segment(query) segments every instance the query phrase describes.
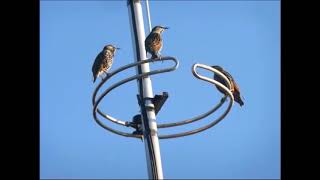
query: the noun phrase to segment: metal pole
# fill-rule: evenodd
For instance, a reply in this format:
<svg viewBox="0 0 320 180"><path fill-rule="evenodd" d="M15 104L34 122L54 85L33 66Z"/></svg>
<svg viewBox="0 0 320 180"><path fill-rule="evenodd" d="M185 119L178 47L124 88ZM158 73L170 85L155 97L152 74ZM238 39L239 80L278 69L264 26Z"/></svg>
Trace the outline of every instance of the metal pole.
<svg viewBox="0 0 320 180"><path fill-rule="evenodd" d="M148 0L144 1L146 2L146 7L148 22L149 28L149 32L153 31L152 30L151 20L150 16L150 12L149 8L150 10L149 5L149 1Z"/></svg>
<svg viewBox="0 0 320 180"><path fill-rule="evenodd" d="M141 115L142 119L143 135L145 144L147 163L149 179L163 179L162 165L161 161L159 141L157 131L156 117L154 109L154 105L150 99L153 98L152 84L149 76L145 77L145 78L138 80L139 94L141 99L140 103ZM145 39L145 34L143 16L141 4L141 0L127 0L132 37L135 57L136 57L136 61L144 60L147 59L146 54L144 43ZM137 66L137 72L138 74L150 72L149 63L145 63Z"/></svg>

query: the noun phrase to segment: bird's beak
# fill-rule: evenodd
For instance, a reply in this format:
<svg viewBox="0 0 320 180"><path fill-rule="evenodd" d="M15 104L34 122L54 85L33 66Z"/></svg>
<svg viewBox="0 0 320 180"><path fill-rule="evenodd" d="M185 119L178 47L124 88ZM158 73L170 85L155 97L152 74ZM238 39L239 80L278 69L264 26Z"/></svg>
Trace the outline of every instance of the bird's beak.
<svg viewBox="0 0 320 180"><path fill-rule="evenodd" d="M115 49L120 50L121 48L116 47L118 48Z"/></svg>
<svg viewBox="0 0 320 180"><path fill-rule="evenodd" d="M163 27L163 29L169 29L169 27Z"/></svg>

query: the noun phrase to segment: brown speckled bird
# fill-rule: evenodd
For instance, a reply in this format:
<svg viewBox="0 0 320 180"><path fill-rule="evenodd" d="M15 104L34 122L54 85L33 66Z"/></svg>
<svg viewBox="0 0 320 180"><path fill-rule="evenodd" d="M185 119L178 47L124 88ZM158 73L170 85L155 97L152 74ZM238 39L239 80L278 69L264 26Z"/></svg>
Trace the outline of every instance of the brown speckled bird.
<svg viewBox="0 0 320 180"><path fill-rule="evenodd" d="M244 105L244 103L241 98L240 95L240 89L238 85L236 83L233 77L221 67L219 66L211 66L211 67L216 69L225 75L229 80L231 85L230 89L234 97L234 100L242 106ZM214 74L214 80L215 80L221 83L227 87L228 87L227 82L220 76L215 73ZM222 93L225 94L225 91L223 89L216 85L217 89Z"/></svg>
<svg viewBox="0 0 320 180"><path fill-rule="evenodd" d="M95 82L97 77L98 77L103 73L107 74L106 75L107 77L108 73L107 72L111 67L113 63L113 58L115 53L117 49L121 49L119 48L117 48L112 45L105 45L103 49L97 56L92 67L93 78L93 82Z"/></svg>
<svg viewBox="0 0 320 180"><path fill-rule="evenodd" d="M159 58L160 56L160 52L162 48L163 45L162 40L161 33L166 29L170 29L167 27L159 26L155 26L145 40L145 46L146 52L148 52L153 56L151 57L152 59Z"/></svg>

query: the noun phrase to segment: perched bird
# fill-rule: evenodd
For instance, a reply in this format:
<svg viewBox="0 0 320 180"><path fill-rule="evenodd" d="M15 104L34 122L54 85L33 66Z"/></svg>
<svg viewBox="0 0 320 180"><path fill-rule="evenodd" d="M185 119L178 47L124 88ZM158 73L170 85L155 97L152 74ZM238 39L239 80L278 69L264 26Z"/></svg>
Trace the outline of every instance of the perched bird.
<svg viewBox="0 0 320 180"><path fill-rule="evenodd" d="M241 98L240 95L240 89L238 85L236 83L233 77L221 67L219 66L211 66L211 67L216 69L225 75L229 80L231 85L230 90L232 93L236 102L240 104L240 106L244 105L244 103ZM220 76L215 73L214 74L214 80L215 80L221 83L227 87L228 87L227 82ZM225 94L225 91L220 87L216 85L217 89L222 93Z"/></svg>
<svg viewBox="0 0 320 180"><path fill-rule="evenodd" d="M112 45L105 45L103 49L97 56L92 67L93 78L93 82L95 82L96 78L100 76L103 72L104 73L107 75L108 75L107 71L110 69L113 63L113 58L115 53L117 49L121 49L119 48L117 48Z"/></svg>
<svg viewBox="0 0 320 180"><path fill-rule="evenodd" d="M151 57L152 59L159 58L160 56L160 52L162 48L163 45L162 40L161 33L166 29L170 29L167 27L159 26L155 26L145 40L145 45L146 53L148 52L153 56Z"/></svg>

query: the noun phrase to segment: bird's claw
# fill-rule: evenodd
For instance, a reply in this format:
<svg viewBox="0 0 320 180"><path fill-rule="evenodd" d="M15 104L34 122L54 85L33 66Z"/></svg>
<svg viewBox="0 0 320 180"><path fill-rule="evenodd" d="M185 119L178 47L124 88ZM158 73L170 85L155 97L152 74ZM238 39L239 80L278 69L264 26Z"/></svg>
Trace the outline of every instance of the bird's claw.
<svg viewBox="0 0 320 180"><path fill-rule="evenodd" d="M164 61L161 56L159 58L163 64Z"/></svg>
<svg viewBox="0 0 320 180"><path fill-rule="evenodd" d="M162 57L159 53L158 56L159 60L161 60L162 64L164 60L162 60Z"/></svg>
<svg viewBox="0 0 320 180"><path fill-rule="evenodd" d="M105 78L109 77L110 75L110 73L104 72L105 76Z"/></svg>
<svg viewBox="0 0 320 180"><path fill-rule="evenodd" d="M101 75L101 81L103 81L110 76L110 73L105 72L104 75L105 73L105 77L102 77Z"/></svg>

